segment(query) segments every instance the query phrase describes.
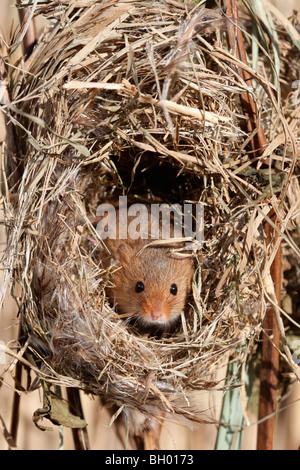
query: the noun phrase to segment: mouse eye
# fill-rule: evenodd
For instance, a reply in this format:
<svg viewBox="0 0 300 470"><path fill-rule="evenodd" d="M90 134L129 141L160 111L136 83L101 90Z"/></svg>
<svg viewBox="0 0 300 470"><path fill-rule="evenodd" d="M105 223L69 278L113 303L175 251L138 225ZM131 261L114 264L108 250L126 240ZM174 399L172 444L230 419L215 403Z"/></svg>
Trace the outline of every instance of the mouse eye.
<svg viewBox="0 0 300 470"><path fill-rule="evenodd" d="M145 287L142 281L139 281L136 283L135 290L138 294L139 293L143 292L145 288Z"/></svg>
<svg viewBox="0 0 300 470"><path fill-rule="evenodd" d="M177 286L176 284L172 284L170 287L170 293L175 296L177 294L178 288L177 290Z"/></svg>

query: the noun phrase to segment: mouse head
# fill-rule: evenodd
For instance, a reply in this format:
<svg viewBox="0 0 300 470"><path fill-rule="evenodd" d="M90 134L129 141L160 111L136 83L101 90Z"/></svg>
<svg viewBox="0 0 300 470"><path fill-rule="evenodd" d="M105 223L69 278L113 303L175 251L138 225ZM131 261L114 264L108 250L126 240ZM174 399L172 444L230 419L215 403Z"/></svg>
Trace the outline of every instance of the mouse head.
<svg viewBox="0 0 300 470"><path fill-rule="evenodd" d="M165 328L174 322L180 315L186 303L187 296L191 288L193 269L192 259L186 258L180 259L172 258L168 252L168 248L154 247L146 247L142 245L121 242L115 256L118 268L112 276L113 287L110 292L111 301L117 304L118 312L133 317L145 326L154 326Z"/></svg>

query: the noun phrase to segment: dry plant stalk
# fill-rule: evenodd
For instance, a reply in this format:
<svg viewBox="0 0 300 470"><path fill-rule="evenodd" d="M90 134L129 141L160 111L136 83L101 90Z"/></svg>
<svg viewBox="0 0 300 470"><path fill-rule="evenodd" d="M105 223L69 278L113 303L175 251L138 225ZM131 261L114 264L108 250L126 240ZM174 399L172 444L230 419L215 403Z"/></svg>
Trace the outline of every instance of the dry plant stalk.
<svg viewBox="0 0 300 470"><path fill-rule="evenodd" d="M22 288L22 325L31 343L28 349L46 382L80 389L103 397L108 405L116 404L130 420L131 412L139 411L146 417L171 419L186 423L210 422L213 418L204 414L198 402L202 392L218 387L213 374L228 351L240 365L244 363L253 350L266 309L262 274L269 262L262 225L272 207L278 210L278 202L284 190L279 212L282 220L280 235L299 256L299 250L285 233L296 225L296 205L288 189L290 184L298 185L290 169L295 166L295 144L299 144L295 107L277 106L269 56L260 51L258 65L255 69L233 56L219 30L226 30L222 12L170 1L80 2L65 0L57 3L44 0L35 10L51 18L52 24L40 39L30 58L12 69L8 58L10 103L5 103L4 110L15 126L23 170L14 201L4 200L6 221L9 237L2 297L10 284L19 283ZM182 328L174 334L157 339L141 335L116 316L105 297L107 275L97 254L98 236L92 223L97 205L111 195L118 196L129 189L133 196L152 202L158 201L203 203L205 207L205 241L203 249L195 254L195 273L189 310L182 318ZM251 138L241 124L250 117L242 112L241 97L250 95L268 144L262 155L252 154L249 145ZM288 54L293 57L294 47L285 33L278 27ZM250 13L246 11L243 29L248 27ZM267 157L270 166L266 169L261 167ZM256 41L248 30L248 40Z"/></svg>

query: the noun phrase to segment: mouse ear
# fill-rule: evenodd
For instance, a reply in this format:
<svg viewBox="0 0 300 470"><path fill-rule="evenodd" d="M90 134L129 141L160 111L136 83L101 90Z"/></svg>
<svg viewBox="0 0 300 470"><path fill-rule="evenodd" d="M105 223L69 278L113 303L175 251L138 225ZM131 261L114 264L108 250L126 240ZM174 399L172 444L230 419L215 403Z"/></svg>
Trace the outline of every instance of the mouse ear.
<svg viewBox="0 0 300 470"><path fill-rule="evenodd" d="M134 255L135 252L128 242L124 240L119 242L118 247L115 253L115 257L121 262L125 262L126 263L130 262L130 260Z"/></svg>

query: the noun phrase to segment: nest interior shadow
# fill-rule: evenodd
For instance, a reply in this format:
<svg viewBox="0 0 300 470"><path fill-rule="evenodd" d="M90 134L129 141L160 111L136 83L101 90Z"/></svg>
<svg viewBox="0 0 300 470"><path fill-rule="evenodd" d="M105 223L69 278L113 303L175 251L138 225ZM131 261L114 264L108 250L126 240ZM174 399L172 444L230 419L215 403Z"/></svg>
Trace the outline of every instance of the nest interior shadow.
<svg viewBox="0 0 300 470"><path fill-rule="evenodd" d="M10 71L10 91L12 102L7 111L16 126L19 164L23 175L17 186L18 198L5 209L9 236L6 279L22 285L22 324L45 380L75 387L103 397L109 402L150 415L197 422L205 420L196 399L200 392L216 386L213 371L229 352L240 365L250 353L258 335L266 304L263 293L262 274L268 261L262 222L284 189L287 207L293 207L293 184L298 191L297 180L286 179L293 164L292 142L278 139L277 153L266 168L251 152L240 98L247 92L252 95L269 143L281 134L285 117L278 109L268 86L275 87L262 73L263 67L271 77L272 71L266 55L260 53L258 69L250 70L255 84L251 87L239 74L237 60L230 54L224 33L224 16L221 10L210 10L174 2L96 2L76 8L76 2L61 2L58 7L47 1L41 11L52 22L29 59ZM193 297L176 333L158 338L140 334L118 317L106 298L106 273L94 248L100 241L91 220L99 203L123 194L148 202L188 202L204 204L205 241L202 249L194 254ZM294 47L281 30L288 49ZM249 26L250 13L246 12L245 29Z"/></svg>

